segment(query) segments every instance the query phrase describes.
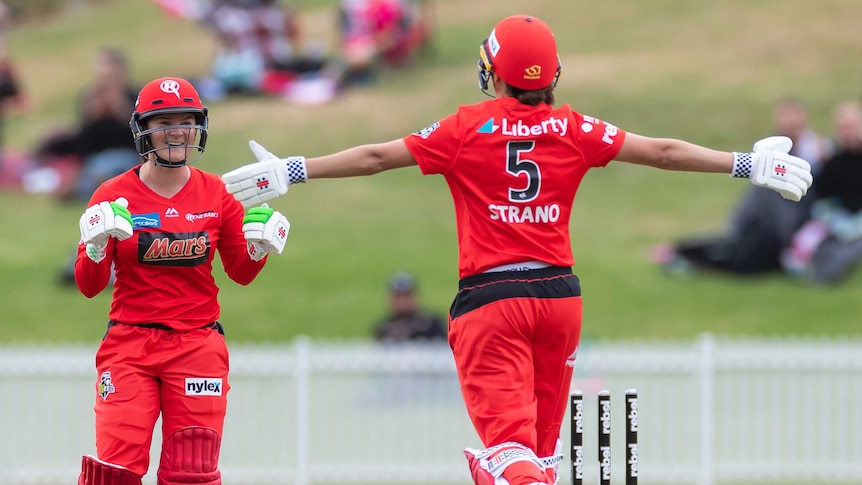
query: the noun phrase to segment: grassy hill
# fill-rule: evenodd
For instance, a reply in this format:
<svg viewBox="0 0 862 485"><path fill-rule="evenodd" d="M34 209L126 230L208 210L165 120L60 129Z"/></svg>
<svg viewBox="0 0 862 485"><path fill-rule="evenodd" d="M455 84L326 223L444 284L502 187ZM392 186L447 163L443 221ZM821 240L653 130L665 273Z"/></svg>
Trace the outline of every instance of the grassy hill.
<svg viewBox="0 0 862 485"><path fill-rule="evenodd" d="M744 150L770 132L772 104L781 96L798 96L808 103L814 128L828 134L831 108L838 102L862 96L858 27L862 4L840 0L735 0L581 1L559 2L531 1L530 13L545 19L556 31L563 68L557 99L630 131L653 136L677 137L725 150ZM585 296L585 339L685 338L706 330L724 335L859 334L855 319L862 312L861 275L838 288L810 289L778 277L744 279L704 276L684 281L666 278L650 260L651 246L690 234L719 230L748 182L712 175L670 173L617 163L587 175L576 202L572 223L573 245ZM385 304L384 280L398 268L417 273L424 304L445 313L457 287L456 240L452 205L442 177L422 177L417 169L406 169L365 179L318 181L296 188L271 204L288 216L293 226L286 253L272 260L255 283L242 289L219 274L224 321L231 341L285 340L299 334L323 337L365 337ZM298 106L271 99L240 98L210 103L210 142L200 167L218 174L252 159L246 143L252 137L278 155L317 155L361 143L389 140L420 129L453 111L459 105L485 99L476 86L477 47L500 17L523 12L522 1L475 0L466 12L463 1L435 0L436 54L410 69L386 73L377 85L347 92L330 104L317 107ZM27 150L50 128L72 122L75 94L89 81L93 51L103 45L123 47L130 55L136 80L143 82L162 75L197 76L207 71L215 43L202 29L185 21L167 18L149 1L107 1L15 27L9 43L34 104L28 113L11 117L3 124L7 146ZM102 336L109 292L88 301L72 288L57 286L57 275L78 241L77 221L84 205L63 205L47 197L0 192L0 338L4 341L94 341ZM302 14L305 35L332 45L333 2L315 3Z"/></svg>

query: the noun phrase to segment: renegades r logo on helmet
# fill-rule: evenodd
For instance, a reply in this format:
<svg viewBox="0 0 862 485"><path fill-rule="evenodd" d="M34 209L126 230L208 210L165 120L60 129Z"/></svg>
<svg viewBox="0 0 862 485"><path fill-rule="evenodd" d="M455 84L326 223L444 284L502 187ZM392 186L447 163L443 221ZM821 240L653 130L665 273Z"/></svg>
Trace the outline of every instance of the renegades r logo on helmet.
<svg viewBox="0 0 862 485"><path fill-rule="evenodd" d="M161 91L166 93L173 94L179 99L181 99L181 94L180 96L179 89L180 85L176 80L168 79L161 82L160 87Z"/></svg>

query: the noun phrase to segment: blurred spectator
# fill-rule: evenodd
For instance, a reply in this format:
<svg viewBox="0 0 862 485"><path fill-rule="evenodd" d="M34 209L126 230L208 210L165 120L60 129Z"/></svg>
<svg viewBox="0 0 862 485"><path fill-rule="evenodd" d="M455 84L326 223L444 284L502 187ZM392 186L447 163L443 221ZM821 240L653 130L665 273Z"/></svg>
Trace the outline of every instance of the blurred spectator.
<svg viewBox="0 0 862 485"><path fill-rule="evenodd" d="M655 257L667 273L674 275L688 275L699 270L709 270L744 275L752 275L781 271L781 251L789 246L794 233L807 219L811 210L812 197L805 197L799 203L784 199L776 192L758 187L751 187L731 216L728 230L725 234L688 238L677 243L672 247L660 247ZM830 153L831 145L828 139L816 133L808 126L807 111L803 103L795 98L783 98L778 101L774 110L774 135L788 136L794 142L790 154L803 158L812 165L812 170L816 175L822 162Z"/></svg>
<svg viewBox="0 0 862 485"><path fill-rule="evenodd" d="M11 58L8 53L7 36L12 22L10 10L4 2L0 1L0 113L5 112L8 105L20 102L21 98L21 92L18 77Z"/></svg>
<svg viewBox="0 0 862 485"><path fill-rule="evenodd" d="M202 96L212 100L231 93L256 94L282 94L298 76L321 71L325 64L324 56L316 52L310 54L302 50L298 17L296 10L282 6L278 0L213 0L199 21L214 33L219 44L212 65L211 76L197 81Z"/></svg>
<svg viewBox="0 0 862 485"><path fill-rule="evenodd" d="M8 55L5 48L0 47L0 147L5 147L2 137L2 122L5 114L9 109L14 107L22 102L22 96L19 79L12 60ZM0 152L1 157L3 152Z"/></svg>
<svg viewBox="0 0 862 485"><path fill-rule="evenodd" d="M847 102L835 108L833 120L835 154L824 163L820 172L815 177L811 191L813 198L812 217L794 235L791 247L783 252L782 263L789 272L808 282L818 284L833 284L844 280L862 259L862 108L858 102Z"/></svg>
<svg viewBox="0 0 862 485"><path fill-rule="evenodd" d="M152 2L161 7L164 13L169 16L174 18L187 19L197 21L207 12L209 4L214 0L151 0Z"/></svg>
<svg viewBox="0 0 862 485"><path fill-rule="evenodd" d="M106 47L97 51L94 60L93 81L81 91L78 101L78 128L71 130L63 130L48 135L37 148L36 157L42 166L42 175L47 169L60 173L60 186L54 190L55 195L65 201L86 202L101 183L141 163L141 157L134 145L133 137L129 125L129 115L134 109L138 90L130 80L128 61L123 52L113 48ZM74 287L74 263L76 255L72 254L60 273L60 282Z"/></svg>
<svg viewBox="0 0 862 485"><path fill-rule="evenodd" d="M8 51L7 40L7 35L12 25L11 11L5 3L0 0L0 187L19 184L21 176L26 169L19 157L9 157L5 143L5 133L4 124L7 113L11 111L21 111L26 108L26 97L23 93L15 65Z"/></svg>
<svg viewBox="0 0 862 485"><path fill-rule="evenodd" d="M128 61L123 52L112 48L102 48L96 54L94 62L94 78L78 97L78 128L51 133L41 142L36 151L36 157L40 164L64 171L63 167L73 165L71 180L62 184L54 193L65 200L87 201L97 186L110 178L129 169L142 160L134 146L133 139L129 126L129 113L133 111L137 90L130 81Z"/></svg>
<svg viewBox="0 0 862 485"><path fill-rule="evenodd" d="M421 309L418 301L416 283L415 279L409 274L404 272L399 272L391 278L388 285L389 299L389 313L377 325L375 329L375 339L380 342L398 342L422 340L445 340L447 336L446 326L442 317Z"/></svg>
<svg viewBox="0 0 862 485"><path fill-rule="evenodd" d="M774 122L776 134L789 137L794 143L790 153L806 160L812 164L812 172L816 173L821 167L821 162L827 158L832 152L831 142L828 138L814 132L809 126L807 108L799 98L786 97L779 100L774 110Z"/></svg>
<svg viewBox="0 0 862 485"><path fill-rule="evenodd" d="M382 66L403 66L411 63L421 48L429 44L432 33L428 8L431 0L341 0L339 11L339 26L341 55L345 64L343 78L345 84L362 84L373 80L378 69Z"/></svg>

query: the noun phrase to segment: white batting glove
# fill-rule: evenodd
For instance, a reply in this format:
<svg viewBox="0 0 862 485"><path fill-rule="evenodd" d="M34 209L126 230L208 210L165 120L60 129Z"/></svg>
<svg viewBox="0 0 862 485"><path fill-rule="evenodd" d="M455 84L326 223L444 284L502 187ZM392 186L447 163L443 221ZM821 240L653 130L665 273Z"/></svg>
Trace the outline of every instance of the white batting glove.
<svg viewBox="0 0 862 485"><path fill-rule="evenodd" d="M130 238L133 233L133 225L131 215L128 209L128 202L125 198L121 197L111 202L105 201L90 207L86 210L79 220L79 224L81 235L81 241L86 244L86 252L89 258L98 263L105 259L105 251L109 237L114 237L121 241Z"/></svg>
<svg viewBox="0 0 862 485"><path fill-rule="evenodd" d="M266 203L261 206L249 209L243 220L243 230L245 238L248 242L249 255L254 261L259 261L270 252L282 254L290 228L289 221L279 212L269 208Z"/></svg>
<svg viewBox="0 0 862 485"><path fill-rule="evenodd" d="M810 164L801 158L787 154L792 146L792 142L788 137L780 136L772 136L760 140L754 144L753 152L749 153L733 152L734 162L731 176L749 178L754 185L771 189L779 193L783 198L798 202L807 192L813 181Z"/></svg>
<svg viewBox="0 0 862 485"><path fill-rule="evenodd" d="M246 207L251 207L285 194L291 184L302 183L307 180L305 157L300 156L281 159L268 151L255 141L251 139L249 146L258 161L254 163L248 164L224 174L222 178L228 192L232 194Z"/></svg>

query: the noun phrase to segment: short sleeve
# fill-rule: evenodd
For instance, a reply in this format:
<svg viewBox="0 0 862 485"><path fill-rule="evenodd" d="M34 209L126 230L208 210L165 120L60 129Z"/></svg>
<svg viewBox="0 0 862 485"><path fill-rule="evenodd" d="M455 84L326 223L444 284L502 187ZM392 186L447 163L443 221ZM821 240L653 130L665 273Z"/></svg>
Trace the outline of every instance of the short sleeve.
<svg viewBox="0 0 862 485"><path fill-rule="evenodd" d="M444 174L449 171L461 147L461 138L459 134L459 118L457 114L453 114L415 133L410 134L403 139L408 149L420 168L423 174Z"/></svg>
<svg viewBox="0 0 862 485"><path fill-rule="evenodd" d="M593 167L604 167L617 156L622 147L625 138L626 132L614 125L594 117L583 115L573 112L573 116L577 130L578 142L588 166Z"/></svg>

